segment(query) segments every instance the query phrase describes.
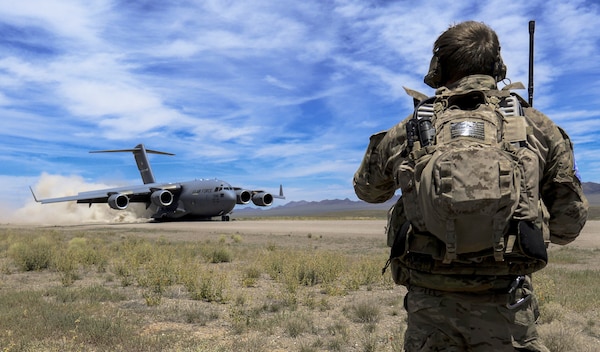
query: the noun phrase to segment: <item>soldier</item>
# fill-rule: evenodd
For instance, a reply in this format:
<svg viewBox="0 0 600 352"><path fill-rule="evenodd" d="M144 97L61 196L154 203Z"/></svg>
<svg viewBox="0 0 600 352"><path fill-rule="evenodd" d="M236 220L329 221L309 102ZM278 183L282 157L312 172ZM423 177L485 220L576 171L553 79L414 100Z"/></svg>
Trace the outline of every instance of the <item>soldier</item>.
<svg viewBox="0 0 600 352"><path fill-rule="evenodd" d="M575 171L572 144L566 133L546 116L531 107L520 97L506 89L499 90L496 84L505 78L506 69L500 55L500 46L496 33L484 23L468 21L450 27L436 39L429 73L425 77L425 83L436 89L435 98L427 100L422 94L407 90L415 100L416 112L388 130L371 136L365 156L354 176L354 190L360 199L374 204L391 199L397 189L402 189L402 197L390 211L388 222L388 243L392 248L389 264L396 283L406 286L405 307L408 316L404 347L406 351L549 351L538 338L536 324L539 314L530 275L547 264L547 242L563 245L574 241L586 222L588 205ZM502 106L512 98L517 114ZM439 150L441 144L452 156L445 159ZM491 145L499 157L490 157L487 151ZM459 146L468 151L461 155L451 149ZM475 118L471 111L481 111Z"/></svg>

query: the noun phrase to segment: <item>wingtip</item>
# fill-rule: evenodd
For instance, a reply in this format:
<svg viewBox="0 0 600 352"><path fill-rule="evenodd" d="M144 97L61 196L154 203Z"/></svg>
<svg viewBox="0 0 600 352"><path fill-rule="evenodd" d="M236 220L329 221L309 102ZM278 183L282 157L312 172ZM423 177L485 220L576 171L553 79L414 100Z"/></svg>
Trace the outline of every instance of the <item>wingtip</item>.
<svg viewBox="0 0 600 352"><path fill-rule="evenodd" d="M39 200L38 200L31 186L29 186L29 188L35 201L38 203L41 201Z"/></svg>

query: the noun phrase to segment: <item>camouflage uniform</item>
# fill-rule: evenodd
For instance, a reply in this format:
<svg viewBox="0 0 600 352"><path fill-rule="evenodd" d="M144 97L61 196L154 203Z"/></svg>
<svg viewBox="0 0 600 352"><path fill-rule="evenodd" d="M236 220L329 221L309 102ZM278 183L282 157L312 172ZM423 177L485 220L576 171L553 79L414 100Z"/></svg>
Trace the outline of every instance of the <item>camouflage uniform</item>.
<svg viewBox="0 0 600 352"><path fill-rule="evenodd" d="M405 350L410 351L512 351L517 350L548 351L538 340L536 329L538 314L537 304L531 283L531 272L525 272L520 275L509 275L501 270L496 274L492 271L483 275L471 275L453 272L453 266L433 263L431 267L439 270L434 271L410 269L400 263L392 261L392 271L396 282L404 285L409 289L405 301L405 307L408 313L408 326L405 336ZM544 215L538 220L538 224L550 242L562 245L569 243L578 236L586 221L588 204L583 194L580 182L575 173L572 144L567 134L547 117L522 101L526 121L533 131L528 137L528 144L538 156L540 180L539 188ZM391 198L400 186L394 176L398 167L406 160L407 138L405 124L412 115L390 129L372 136L364 158L354 177L355 192L360 199L373 203L383 202ZM495 80L492 76L474 75L463 78L449 87L441 87L435 92L475 89L497 89ZM394 230L406 220L400 200L389 219L388 227ZM510 309L506 306L516 302L522 303ZM388 246L394 240L388 238Z"/></svg>

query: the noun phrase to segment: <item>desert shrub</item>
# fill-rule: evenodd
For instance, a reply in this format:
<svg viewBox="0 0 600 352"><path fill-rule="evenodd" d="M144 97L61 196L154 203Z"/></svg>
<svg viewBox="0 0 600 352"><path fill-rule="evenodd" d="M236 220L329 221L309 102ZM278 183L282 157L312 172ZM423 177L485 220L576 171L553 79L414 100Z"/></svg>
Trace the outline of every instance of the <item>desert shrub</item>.
<svg viewBox="0 0 600 352"><path fill-rule="evenodd" d="M536 273L534 273L532 277L534 287L536 296L538 300L540 307L542 307L546 304L553 302L555 300L556 292L556 284L554 280L551 275L548 275L547 269Z"/></svg>
<svg viewBox="0 0 600 352"><path fill-rule="evenodd" d="M157 255L155 258L144 265L137 271L137 282L142 287L155 287L162 292L166 288L178 282L179 278L179 267L177 262L173 258L168 255Z"/></svg>
<svg viewBox="0 0 600 352"><path fill-rule="evenodd" d="M299 286L314 286L320 284L324 287L324 291L328 293L335 292L335 286L341 274L346 267L347 257L337 253L326 251L275 250L266 251L263 261L265 267L265 271L275 280L284 284L290 292L296 292Z"/></svg>
<svg viewBox="0 0 600 352"><path fill-rule="evenodd" d="M215 310L207 310L196 307L197 308L189 308L183 312L184 321L189 324L195 324L205 326L208 322L213 321L219 318L219 313Z"/></svg>
<svg viewBox="0 0 600 352"><path fill-rule="evenodd" d="M389 337L390 346L392 351L395 352L400 352L404 351L404 334L406 327L404 324L399 324L399 326L396 326Z"/></svg>
<svg viewBox="0 0 600 352"><path fill-rule="evenodd" d="M138 285L144 288L143 296L146 301L147 305L152 306L160 304L162 296L168 287L177 283L179 279L179 266L177 262L170 251L157 251L146 264L142 265L136 273Z"/></svg>
<svg viewBox="0 0 600 352"><path fill-rule="evenodd" d="M309 315L300 313L302 314L285 314L283 318L283 328L287 335L293 338L299 337L302 334L311 332L314 326L313 320Z"/></svg>
<svg viewBox="0 0 600 352"><path fill-rule="evenodd" d="M556 321L551 323L540 325L539 330L540 338L548 349L553 352L570 352L574 351L583 352L590 351L588 352L596 351L591 347L587 348L583 337L576 327L566 325Z"/></svg>
<svg viewBox="0 0 600 352"><path fill-rule="evenodd" d="M132 268L136 268L152 259L157 252L155 245L148 241L140 238L132 237L127 237L122 241L115 244L111 249L114 253L127 260L128 265Z"/></svg>
<svg viewBox="0 0 600 352"><path fill-rule="evenodd" d="M84 266L96 266L99 272L104 272L108 261L107 254L102 250L103 244L96 240L92 240L81 237L75 237L68 242L67 249L67 254L73 258L78 263Z"/></svg>
<svg viewBox="0 0 600 352"><path fill-rule="evenodd" d="M241 305L232 305L229 310L229 322L231 325L232 332L235 334L242 334L252 329L254 330L258 330L262 327L268 326L271 322L264 318L261 314L263 310Z"/></svg>
<svg viewBox="0 0 600 352"><path fill-rule="evenodd" d="M260 268L256 265L251 265L244 267L242 270L242 286L245 287L254 287L261 276L261 272Z"/></svg>
<svg viewBox="0 0 600 352"><path fill-rule="evenodd" d="M120 281L121 285L125 287L132 285L133 281L133 273L132 269L125 260L121 259L114 261L112 265L112 269L114 273Z"/></svg>
<svg viewBox="0 0 600 352"><path fill-rule="evenodd" d="M9 247L9 255L14 261L21 271L34 271L46 269L51 265L54 253L54 246L51 240L45 236L41 236L25 241L20 241L13 244Z"/></svg>
<svg viewBox="0 0 600 352"><path fill-rule="evenodd" d="M362 299L351 303L344 308L348 316L352 321L360 323L375 323L379 320L380 316L380 305L379 303L369 299Z"/></svg>
<svg viewBox="0 0 600 352"><path fill-rule="evenodd" d="M368 286L369 289L379 281L383 280L381 273L382 261L381 257L377 256L359 256L350 261L348 269L345 272L343 279L344 287L348 290L357 290L362 286Z"/></svg>
<svg viewBox="0 0 600 352"><path fill-rule="evenodd" d="M187 278L184 284L189 293L191 299L196 300L203 300L209 302L213 302L225 303L228 299L226 292L228 279L225 274L211 270L202 270L194 277Z"/></svg>
<svg viewBox="0 0 600 352"><path fill-rule="evenodd" d="M268 346L267 342L263 335L259 334L252 334L251 336L240 339L234 339L234 340L229 351L234 351L257 352L262 352L268 350L267 346Z"/></svg>
<svg viewBox="0 0 600 352"><path fill-rule="evenodd" d="M551 323L554 321L560 321L565 317L566 309L562 305L556 302L551 302L540 305L540 322L544 324Z"/></svg>
<svg viewBox="0 0 600 352"><path fill-rule="evenodd" d="M224 247L221 246L219 247L214 248L208 252L208 256L207 256L210 263L222 263L231 262L233 257L231 251Z"/></svg>

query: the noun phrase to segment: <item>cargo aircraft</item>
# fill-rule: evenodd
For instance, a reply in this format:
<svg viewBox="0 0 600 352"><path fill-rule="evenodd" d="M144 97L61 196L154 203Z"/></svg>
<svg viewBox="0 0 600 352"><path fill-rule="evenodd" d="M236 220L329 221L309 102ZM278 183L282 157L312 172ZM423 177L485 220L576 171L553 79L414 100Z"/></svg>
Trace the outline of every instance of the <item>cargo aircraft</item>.
<svg viewBox="0 0 600 352"><path fill-rule="evenodd" d="M107 203L113 209L122 210L126 209L130 203L145 203L148 210L151 206L154 213L151 217L157 221L163 221L183 219L203 219L208 220L220 216L222 221L230 221L230 215L236 204L242 205L252 203L258 206L270 206L275 198L284 199L282 184L278 196L261 190L249 190L237 187L233 187L227 182L216 179L203 179L174 183L157 183L155 179L147 157L147 153L166 155L175 155L170 153L146 149L142 143L132 149L92 151L89 153L133 152L144 185L126 186L78 193L77 195L56 198L38 199L30 186L35 201L43 204L70 201L92 205L92 203Z"/></svg>

